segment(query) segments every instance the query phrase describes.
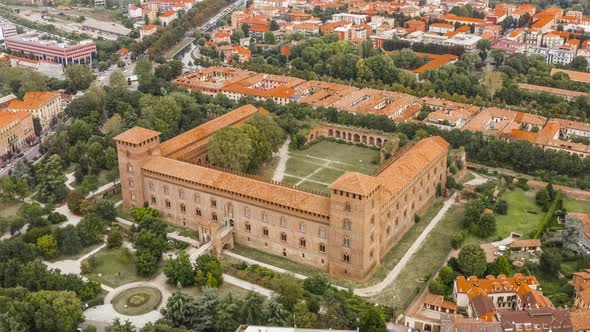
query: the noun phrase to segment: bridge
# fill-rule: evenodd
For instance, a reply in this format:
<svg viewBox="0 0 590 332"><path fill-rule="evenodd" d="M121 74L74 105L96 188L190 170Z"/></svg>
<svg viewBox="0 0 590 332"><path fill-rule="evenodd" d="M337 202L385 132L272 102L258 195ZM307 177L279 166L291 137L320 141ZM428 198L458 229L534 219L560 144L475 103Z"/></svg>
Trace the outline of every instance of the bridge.
<svg viewBox="0 0 590 332"><path fill-rule="evenodd" d="M211 239L197 248L192 249L189 253L189 259L193 264L197 258L205 254L214 255L221 255L224 248L225 249L232 249L234 245L233 238L233 227L229 226L224 226L213 232Z"/></svg>

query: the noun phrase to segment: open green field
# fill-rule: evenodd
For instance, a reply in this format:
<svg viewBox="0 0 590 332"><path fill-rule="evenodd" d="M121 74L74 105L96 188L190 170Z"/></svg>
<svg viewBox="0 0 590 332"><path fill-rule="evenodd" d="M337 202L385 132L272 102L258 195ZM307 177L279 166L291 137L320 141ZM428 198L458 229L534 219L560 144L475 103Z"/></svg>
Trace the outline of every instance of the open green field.
<svg viewBox="0 0 590 332"><path fill-rule="evenodd" d="M17 212L20 207L24 203L17 201L10 201L8 202L0 202L0 217L8 217L16 215Z"/></svg>
<svg viewBox="0 0 590 332"><path fill-rule="evenodd" d="M142 279L136 272L135 259L133 254L127 250L122 248L114 249L109 249L105 248L94 255L96 264L92 272L84 275L89 278L112 287L117 287L127 283L138 281Z"/></svg>
<svg viewBox="0 0 590 332"><path fill-rule="evenodd" d="M427 237L418 251L413 255L397 278L379 294L368 299L374 302L392 307L399 313L402 309L407 307L418 293L425 285L429 277L435 274L445 262L448 255L452 249L450 241L451 236L462 231L462 218L465 208L461 205L455 205L449 209L443 218L436 226Z"/></svg>
<svg viewBox="0 0 590 332"><path fill-rule="evenodd" d="M534 196L536 192L530 191L526 192L519 188L518 188L513 191L508 191L503 194L502 198L508 202L508 212L506 215L496 214L497 231L496 232L498 237L505 238L510 235L511 232L516 232L522 234L524 238L528 238L530 232L536 230L538 224L544 215L544 212L536 205Z"/></svg>
<svg viewBox="0 0 590 332"><path fill-rule="evenodd" d="M572 198L566 197L564 199L564 208L569 212L589 213L590 215L590 201L578 200Z"/></svg>
<svg viewBox="0 0 590 332"><path fill-rule="evenodd" d="M327 187L346 171L352 171L367 174L371 174L378 168L379 160L379 151L367 148L324 140L314 144L304 150L290 150L286 166L286 170L283 183L299 186L306 189L327 192Z"/></svg>

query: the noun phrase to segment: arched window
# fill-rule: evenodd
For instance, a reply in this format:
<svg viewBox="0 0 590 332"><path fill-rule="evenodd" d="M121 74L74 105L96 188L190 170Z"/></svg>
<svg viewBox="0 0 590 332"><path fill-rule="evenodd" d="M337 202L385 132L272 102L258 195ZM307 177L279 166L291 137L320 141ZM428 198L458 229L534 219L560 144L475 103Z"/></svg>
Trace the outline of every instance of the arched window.
<svg viewBox="0 0 590 332"><path fill-rule="evenodd" d="M283 227L287 227L287 222L285 218L283 217L281 217L280 220L280 226Z"/></svg>
<svg viewBox="0 0 590 332"><path fill-rule="evenodd" d="M374 235L372 232L370 235L370 242L373 243L374 241Z"/></svg>
<svg viewBox="0 0 590 332"><path fill-rule="evenodd" d="M283 241L287 241L287 234L285 232L281 232L280 237L282 242Z"/></svg>
<svg viewBox="0 0 590 332"><path fill-rule="evenodd" d="M343 242L343 246L349 248L350 246L350 239L348 237L344 237Z"/></svg>
<svg viewBox="0 0 590 332"><path fill-rule="evenodd" d="M386 234L389 235L390 233L391 228L389 224L386 229Z"/></svg>
<svg viewBox="0 0 590 332"><path fill-rule="evenodd" d="M170 209L171 205L170 201L167 199L166 198L165 203L166 208Z"/></svg>
<svg viewBox="0 0 590 332"><path fill-rule="evenodd" d="M320 238L324 238L328 237L325 235L327 234L325 229L321 227L319 230L319 236Z"/></svg>
<svg viewBox="0 0 590 332"><path fill-rule="evenodd" d="M306 226L304 223L300 223L299 226L299 231L301 232L305 232Z"/></svg>
<svg viewBox="0 0 590 332"><path fill-rule="evenodd" d="M266 212L262 212L261 214L261 218L262 222L267 223L268 223L268 216Z"/></svg>
<svg viewBox="0 0 590 332"><path fill-rule="evenodd" d="M150 181L149 184L149 188L150 190L154 190L154 183Z"/></svg>
<svg viewBox="0 0 590 332"><path fill-rule="evenodd" d="M343 261L347 263L350 263L350 255L349 257L348 253L344 253L343 257Z"/></svg>
<svg viewBox="0 0 590 332"><path fill-rule="evenodd" d="M267 227L264 227L263 230L263 236L268 237L269 235L269 231Z"/></svg>
<svg viewBox="0 0 590 332"><path fill-rule="evenodd" d="M299 244L301 248L302 247L305 248L306 246L306 240L304 238L300 238Z"/></svg>
<svg viewBox="0 0 590 332"><path fill-rule="evenodd" d="M155 205L157 204L157 200L155 196L152 195L151 198L151 202L154 206Z"/></svg>
<svg viewBox="0 0 590 332"><path fill-rule="evenodd" d="M179 198L183 199L184 197L184 191L181 189L179 189L178 192Z"/></svg>
<svg viewBox="0 0 590 332"><path fill-rule="evenodd" d="M201 210L198 208L197 207L195 211L197 216L201 216Z"/></svg>
<svg viewBox="0 0 590 332"><path fill-rule="evenodd" d="M163 188L164 193L167 194L168 194L168 192L169 190L167 185L164 185Z"/></svg>
<svg viewBox="0 0 590 332"><path fill-rule="evenodd" d="M133 165L130 163L128 163L127 168L128 168L128 172L130 173L133 172Z"/></svg>
<svg viewBox="0 0 590 332"><path fill-rule="evenodd" d="M132 187L133 189L134 183L133 179L129 178L131 179L128 179L128 185L131 189Z"/></svg>
<svg viewBox="0 0 590 332"><path fill-rule="evenodd" d="M251 232L251 227L250 223L246 222L248 223L245 223L245 229L247 232Z"/></svg>
<svg viewBox="0 0 590 332"><path fill-rule="evenodd" d="M345 211L351 211L351 206L350 202L345 202Z"/></svg>
<svg viewBox="0 0 590 332"><path fill-rule="evenodd" d="M243 212L245 217L249 217L250 216L250 212L249 207L244 207L244 212Z"/></svg>
<svg viewBox="0 0 590 332"><path fill-rule="evenodd" d="M211 200L211 207L216 208L217 204L216 205L216 201L213 197Z"/></svg>
<svg viewBox="0 0 590 332"><path fill-rule="evenodd" d="M199 203L200 201L200 195L197 193L195 193L193 198L195 203Z"/></svg>
<svg viewBox="0 0 590 332"><path fill-rule="evenodd" d="M351 230L352 226L352 222L348 219L345 219L343 223L343 226L344 230Z"/></svg>
<svg viewBox="0 0 590 332"><path fill-rule="evenodd" d="M217 215L215 212L212 212L212 219L213 221L217 221L218 220Z"/></svg>
<svg viewBox="0 0 590 332"><path fill-rule="evenodd" d="M326 248L324 243L320 243L319 246L319 251L324 253L326 252Z"/></svg>
<svg viewBox="0 0 590 332"><path fill-rule="evenodd" d="M180 205L180 209L182 213L186 213L186 207L184 203L181 203Z"/></svg>

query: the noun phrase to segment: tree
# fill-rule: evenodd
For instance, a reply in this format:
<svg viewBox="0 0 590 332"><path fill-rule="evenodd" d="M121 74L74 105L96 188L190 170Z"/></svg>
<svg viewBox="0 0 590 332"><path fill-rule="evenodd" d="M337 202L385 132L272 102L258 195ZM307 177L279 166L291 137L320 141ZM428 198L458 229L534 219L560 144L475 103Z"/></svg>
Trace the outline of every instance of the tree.
<svg viewBox="0 0 590 332"><path fill-rule="evenodd" d="M274 20L271 20L270 25L270 30L272 31L276 31L280 29L280 27L276 20L272 19Z"/></svg>
<svg viewBox="0 0 590 332"><path fill-rule="evenodd" d="M65 185L65 177L63 172L62 161L59 155L52 155L43 162L39 163L34 172L36 177L39 194L39 199L44 202L56 202L62 200L67 195L68 191Z"/></svg>
<svg viewBox="0 0 590 332"><path fill-rule="evenodd" d="M106 327L105 332L137 332L136 328L129 320L125 320L125 322L121 322L120 318L115 318L112 323L108 326Z"/></svg>
<svg viewBox="0 0 590 332"><path fill-rule="evenodd" d="M80 64L72 64L66 67L66 76L68 79L70 85L70 89L74 91L85 90L89 88L91 83L95 80L96 76L94 74L91 70L89 66Z"/></svg>
<svg viewBox="0 0 590 332"><path fill-rule="evenodd" d="M578 71L587 71L588 69L588 62L586 58L584 57L578 56L574 58L570 64L570 67L575 70Z"/></svg>
<svg viewBox="0 0 590 332"><path fill-rule="evenodd" d="M294 305L303 297L304 291L302 284L299 280L292 276L287 274L281 274L279 278L274 278L274 284L273 288L278 294L277 301L283 305L287 310L292 310Z"/></svg>
<svg viewBox="0 0 590 332"><path fill-rule="evenodd" d="M263 324L264 317L263 313L261 309L263 305L264 301L263 297L257 293L250 291L245 298L244 303L242 309L242 319L243 323L251 325L259 325Z"/></svg>
<svg viewBox="0 0 590 332"><path fill-rule="evenodd" d="M551 200L551 199L548 192L546 188L542 188L536 193L535 200L537 205L541 207L546 212L549 207Z"/></svg>
<svg viewBox="0 0 590 332"><path fill-rule="evenodd" d="M167 278L168 283L175 285L179 284L183 287L192 286L195 282L195 272L192 266L188 254L183 251L174 259L170 259L165 262L163 267L163 271Z"/></svg>
<svg viewBox="0 0 590 332"><path fill-rule="evenodd" d="M117 228L113 228L109 233L107 239L107 244L108 248L112 249L121 247L123 240L123 239L121 231Z"/></svg>
<svg viewBox="0 0 590 332"><path fill-rule="evenodd" d="M165 318L170 321L176 326L191 326L196 312L196 302L194 298L186 294L177 291L167 300L166 307L162 311Z"/></svg>
<svg viewBox="0 0 590 332"><path fill-rule="evenodd" d="M360 324L360 330L368 332L383 332L387 331L386 324L381 312L377 308L373 306L369 306L364 312L361 317Z"/></svg>
<svg viewBox="0 0 590 332"><path fill-rule="evenodd" d="M504 51L499 49L492 49L490 52L491 57L494 59L495 64L497 68L501 66L504 62L506 57L506 55Z"/></svg>
<svg viewBox="0 0 590 332"><path fill-rule="evenodd" d="M328 278L324 275L319 273L305 279L304 282L304 289L309 292L313 294L319 295L323 295L331 286Z"/></svg>
<svg viewBox="0 0 590 332"><path fill-rule="evenodd" d="M269 299L265 304L263 309L265 318L266 325L271 326L287 326L290 314L279 302L274 299Z"/></svg>
<svg viewBox="0 0 590 332"><path fill-rule="evenodd" d="M499 214L506 215L507 213L508 208L508 204L506 200L504 199L498 199L494 207L494 211Z"/></svg>
<svg viewBox="0 0 590 332"><path fill-rule="evenodd" d="M149 207L134 207L130 209L130 213L133 218L136 222L141 222L145 218L149 216L149 217L153 217L155 218L159 217L159 211L153 208Z"/></svg>
<svg viewBox="0 0 590 332"><path fill-rule="evenodd" d="M512 269L509 261L506 257L502 256L500 256L494 261L493 265L494 267L494 271L496 275L503 274L507 276L512 276Z"/></svg>
<svg viewBox="0 0 590 332"><path fill-rule="evenodd" d="M67 217L64 215L58 212L50 212L47 216L47 220L52 224L58 224L62 222L67 221Z"/></svg>
<svg viewBox="0 0 590 332"><path fill-rule="evenodd" d="M84 201L85 197L80 191L76 190L73 190L68 193L66 200L69 210L78 215L82 214L81 213L81 209L80 209L82 201Z"/></svg>
<svg viewBox="0 0 590 332"><path fill-rule="evenodd" d="M182 74L182 70L183 66L182 62L177 60L173 60L159 66L155 70L155 76L162 79L166 81L170 81L178 76Z"/></svg>
<svg viewBox="0 0 590 332"><path fill-rule="evenodd" d="M72 225L69 225L63 228L59 228L55 235L58 244L59 250L62 254L70 255L78 253L82 247L81 240L76 227Z"/></svg>
<svg viewBox="0 0 590 332"><path fill-rule="evenodd" d="M136 250L136 268L139 275L146 276L150 276L156 272L158 268L159 257L147 249L142 248Z"/></svg>
<svg viewBox="0 0 590 332"><path fill-rule="evenodd" d="M472 70L481 65L482 64L482 60L478 54L477 53L469 52L470 53L466 53L461 56L461 60L467 64L470 76L472 74Z"/></svg>
<svg viewBox="0 0 590 332"><path fill-rule="evenodd" d="M485 272L486 266L485 252L479 246L475 245L465 245L461 250L457 259L460 268L463 273L470 276L473 275L477 276L481 276Z"/></svg>
<svg viewBox="0 0 590 332"><path fill-rule="evenodd" d="M37 239L36 243L37 247L43 256L44 258L49 259L55 257L55 256L57 252L57 243L55 239L52 235L48 234Z"/></svg>
<svg viewBox="0 0 590 332"><path fill-rule="evenodd" d="M220 302L218 294L216 289L208 288L204 288L203 292L198 301L195 307L194 323L193 324L195 330L200 331L214 331L216 326L216 320L218 308Z"/></svg>
<svg viewBox="0 0 590 332"><path fill-rule="evenodd" d="M216 318L217 322L217 327L219 331L224 332L231 332L235 331L240 324L241 308L242 302L238 300L235 300L231 293L223 299L219 305Z"/></svg>
<svg viewBox="0 0 590 332"><path fill-rule="evenodd" d="M541 255L539 264L542 271L548 275L555 277L557 276L559 272L562 259L559 249L555 248L547 248L543 250Z"/></svg>
<svg viewBox="0 0 590 332"><path fill-rule="evenodd" d="M180 108L173 96L157 96L145 95L140 100L140 105L142 116L139 122L140 125L153 129L162 133L163 140L175 136L178 132L178 125L180 118Z"/></svg>
<svg viewBox="0 0 590 332"><path fill-rule="evenodd" d="M226 127L214 133L212 137L208 142L208 157L211 163L221 167L243 172L250 166L251 156L254 151L250 137L240 128L234 127Z"/></svg>
<svg viewBox="0 0 590 332"><path fill-rule="evenodd" d="M48 221L43 218L45 211L38 203L34 203L30 204L26 203L20 207L17 214L23 219L25 223L29 224L33 227L40 227L47 226Z"/></svg>
<svg viewBox="0 0 590 332"><path fill-rule="evenodd" d="M556 191L555 191L551 182L549 182L545 188L549 197L551 201L555 200L556 196Z"/></svg>
<svg viewBox="0 0 590 332"><path fill-rule="evenodd" d="M79 299L74 292L66 291L47 291L43 290L38 292L30 293L26 299L29 304L31 309L34 313L33 320L33 324L36 331L74 331L76 328L84 319L82 312L82 305Z"/></svg>
<svg viewBox="0 0 590 332"><path fill-rule="evenodd" d="M109 221L114 221L117 215L116 210L114 204L111 200L105 199L101 199L92 206L91 211L103 219Z"/></svg>
<svg viewBox="0 0 590 332"><path fill-rule="evenodd" d="M485 69L482 74L481 83L489 97L491 101L502 86L503 84L503 75L501 72L495 71L489 69Z"/></svg>
<svg viewBox="0 0 590 332"><path fill-rule="evenodd" d="M134 72L138 77L138 81L140 85L145 85L150 83L153 79L153 69L152 65L150 61L146 59L140 59L140 60L136 62L136 64Z"/></svg>
<svg viewBox="0 0 590 332"><path fill-rule="evenodd" d="M264 43L267 44L271 44L269 45L275 44L276 40L273 32L271 31L265 31L264 34L263 39L264 37Z"/></svg>
<svg viewBox="0 0 590 332"><path fill-rule="evenodd" d="M110 86L113 90L118 92L126 90L128 86L127 78L125 76L121 71L118 70L113 72L109 78L109 84Z"/></svg>
<svg viewBox="0 0 590 332"><path fill-rule="evenodd" d="M478 236L484 238L490 236L494 234L496 230L496 220L495 216L491 213L483 213L480 218L479 221L478 226Z"/></svg>
<svg viewBox="0 0 590 332"><path fill-rule="evenodd" d="M198 257L196 261L194 266L195 274L195 284L200 287L204 287L215 288L219 287L223 282L223 274L221 264L217 258L213 256L203 255Z"/></svg>
<svg viewBox="0 0 590 332"><path fill-rule="evenodd" d="M299 302L294 306L293 311L292 320L294 321L290 324L299 328L309 328L313 327L318 318L316 313L310 312L307 306L304 302Z"/></svg>

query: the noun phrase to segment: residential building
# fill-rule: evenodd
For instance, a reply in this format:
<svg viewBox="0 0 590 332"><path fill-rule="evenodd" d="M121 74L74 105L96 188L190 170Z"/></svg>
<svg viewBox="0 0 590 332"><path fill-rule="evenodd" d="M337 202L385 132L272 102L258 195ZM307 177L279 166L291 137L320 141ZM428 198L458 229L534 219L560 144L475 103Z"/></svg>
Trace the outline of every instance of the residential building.
<svg viewBox="0 0 590 332"><path fill-rule="evenodd" d="M166 26L169 24L178 17L178 15L176 11L172 10L168 10L160 15L159 17L160 25L165 26Z"/></svg>
<svg viewBox="0 0 590 332"><path fill-rule="evenodd" d="M19 112L23 111L32 114L33 118L38 119L43 132L49 128L54 124L56 120L64 114L60 95L56 92L26 92L22 100L12 100L7 110L14 112Z"/></svg>
<svg viewBox="0 0 590 332"><path fill-rule="evenodd" d="M534 253L538 254L541 253L541 241L537 239L531 239L527 240L516 240L511 243L510 246L511 251L516 252L523 252Z"/></svg>
<svg viewBox="0 0 590 332"><path fill-rule="evenodd" d="M431 206L435 199L437 184L445 185L449 144L440 137L429 137L414 144L374 176L351 172L344 173L329 186L330 194L324 195L302 191L296 188L207 166L207 141L216 131L225 127L240 125L256 114L267 114L264 110L248 104L162 143L158 132L136 127L116 136L123 205L124 208L148 205L161 211L161 216L169 222L198 230L203 242L211 241L211 250L219 254L223 248L231 248L234 242L315 267L330 274L360 280L372 274L380 265L381 259L415 223L414 216L422 213ZM327 135L337 139L345 137L351 142L361 142L363 133L349 127L337 131L328 131ZM385 140L379 139L378 146L385 144Z"/></svg>
<svg viewBox="0 0 590 332"><path fill-rule="evenodd" d="M149 24L145 26L140 30L140 40L141 40L146 37L154 34L157 30L157 26L153 24Z"/></svg>
<svg viewBox="0 0 590 332"><path fill-rule="evenodd" d="M67 42L48 39L47 35L38 33L28 33L6 38L5 43L6 48L10 50L16 55L26 56L36 60L43 60L58 63L63 65L74 64L88 64L92 62L92 59L96 57L96 46L95 42L88 40L82 41L78 43Z"/></svg>
<svg viewBox="0 0 590 332"><path fill-rule="evenodd" d="M101 35L108 35L116 37L128 36L132 30L127 28L122 25L115 23L111 22L107 22L91 19L93 18L86 18L82 24L82 30L98 32Z"/></svg>
<svg viewBox="0 0 590 332"><path fill-rule="evenodd" d="M32 143L35 137L35 133L33 127L32 115L27 112L16 112L0 111L0 161L5 161L24 150L28 145Z"/></svg>
<svg viewBox="0 0 590 332"><path fill-rule="evenodd" d="M574 287L577 291L588 289L590 289L590 269L585 269L585 270L573 273L572 276L572 283ZM590 227L590 225L588 225L584 227ZM588 220L590 221L590 217Z"/></svg>
<svg viewBox="0 0 590 332"><path fill-rule="evenodd" d="M586 332L590 331L590 310L576 310L570 312L570 319L572 326L572 332Z"/></svg>
<svg viewBox="0 0 590 332"><path fill-rule="evenodd" d="M368 19L367 15L352 14L346 13L340 13L332 15L332 20L337 22L338 21L342 21L351 23L354 25L362 25L367 23Z"/></svg>
<svg viewBox="0 0 590 332"><path fill-rule="evenodd" d="M0 22L0 40L3 40L9 37L12 37L17 35L17 27L13 23L7 22Z"/></svg>
<svg viewBox="0 0 590 332"><path fill-rule="evenodd" d="M39 72L42 74L52 78L60 79L64 79L65 75L64 71L64 67L60 64L53 62L42 60L33 60L26 58L10 56L10 63L11 67L18 67L31 69Z"/></svg>
<svg viewBox="0 0 590 332"><path fill-rule="evenodd" d="M128 7L128 14L129 18L133 20L138 19L143 19L143 13L142 8L131 4L129 4Z"/></svg>
<svg viewBox="0 0 590 332"><path fill-rule="evenodd" d="M520 311L498 311L498 319L502 327L503 331L507 332L512 331L525 331L529 329L537 331L550 332L572 332L572 323L570 319L570 315L568 311L561 309L545 307L547 308L533 308Z"/></svg>

